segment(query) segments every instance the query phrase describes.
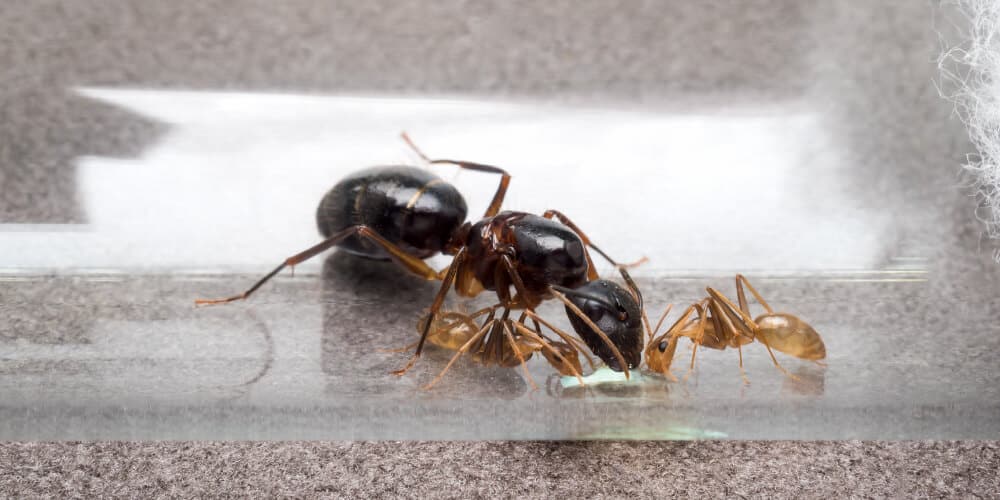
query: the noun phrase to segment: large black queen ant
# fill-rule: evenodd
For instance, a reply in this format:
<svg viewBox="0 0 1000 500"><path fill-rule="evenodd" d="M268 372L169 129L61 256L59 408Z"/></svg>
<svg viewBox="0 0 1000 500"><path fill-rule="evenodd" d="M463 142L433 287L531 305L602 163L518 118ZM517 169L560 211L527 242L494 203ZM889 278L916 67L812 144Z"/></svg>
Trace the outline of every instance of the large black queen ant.
<svg viewBox="0 0 1000 500"><path fill-rule="evenodd" d="M639 315L642 305L641 293L625 268L596 246L570 219L557 210L548 210L540 216L523 212L499 211L512 178L504 169L490 165L446 159L430 159L403 133L403 140L428 164L451 164L460 168L501 175L499 185L482 219L474 222L466 221L467 205L455 187L425 169L408 166L383 166L364 169L339 181L323 198L317 210L317 222L323 241L285 260L246 291L228 298L195 300L197 305L219 304L245 299L286 267L295 266L335 246L353 254L374 259L391 259L416 276L443 282L431 306L414 353L406 365L393 373L400 376L412 367L421 354L433 324L452 288L461 296L474 297L484 291L495 291L505 319L511 309L522 309L530 313L544 300L555 298L564 303L572 325L591 350L612 368L627 374L640 363L643 336ZM587 247L601 255L617 269L628 286L629 294L599 278ZM449 266L439 272L422 260L439 253L455 256ZM550 353L562 352L525 328L516 328L519 339L526 335ZM508 335L509 347L521 358L515 339ZM558 355L545 356L551 360L566 361Z"/></svg>

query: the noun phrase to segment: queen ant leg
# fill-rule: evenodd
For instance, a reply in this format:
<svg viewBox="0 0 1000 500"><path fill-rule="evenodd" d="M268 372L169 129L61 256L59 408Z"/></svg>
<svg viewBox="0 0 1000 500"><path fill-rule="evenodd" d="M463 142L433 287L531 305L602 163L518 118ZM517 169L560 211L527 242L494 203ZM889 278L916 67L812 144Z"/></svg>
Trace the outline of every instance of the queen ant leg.
<svg viewBox="0 0 1000 500"><path fill-rule="evenodd" d="M590 242L586 235L567 217L560 212L553 210L548 210L543 213L542 217L549 219L555 218L574 231L584 244L592 248L606 257L606 255ZM584 252L588 267L588 281L593 281L599 279L599 275L597 271L589 251L585 247ZM607 259L614 265L615 263L612 259Z"/></svg>
<svg viewBox="0 0 1000 500"><path fill-rule="evenodd" d="M503 169L498 167L478 163L445 159L431 159L422 152L415 144L405 131L401 135L404 141L425 161L430 164L451 164L466 169L483 172L501 174L501 180L492 200L485 213L484 218L495 216L499 211L503 201L511 179L511 175Z"/></svg>
<svg viewBox="0 0 1000 500"><path fill-rule="evenodd" d="M627 264L620 264L613 259L606 253L594 244L586 234L567 216L558 210L551 209L545 211L542 216L548 219L555 218L575 232L580 237L584 244L594 250L615 267L619 271L626 283L635 295L640 309L642 309L642 298L641 293L626 269L628 267L634 267L649 259L644 257L635 263ZM591 280L599 279L588 251L585 254L592 273L588 278Z"/></svg>
<svg viewBox="0 0 1000 500"><path fill-rule="evenodd" d="M195 305L208 305L226 303L247 298L255 291L286 267L297 265L333 247L347 238L355 235L368 239L381 247L389 254L390 258L409 271L428 280L435 280L440 279L440 274L429 266L422 260L406 252L384 238L368 226L362 225L356 225L340 231L321 242L298 254L291 256L257 282L250 288L241 294L221 299L195 299Z"/></svg>
<svg viewBox="0 0 1000 500"><path fill-rule="evenodd" d="M504 338L503 327L509 319L510 309L505 309L499 320L495 322L492 330L484 341L484 345L477 352L481 357L485 364L494 363L500 366L505 359L504 354L505 336Z"/></svg>
<svg viewBox="0 0 1000 500"><path fill-rule="evenodd" d="M619 350L601 329L574 304L558 291L550 287L550 292L562 301L583 321L598 334L615 355L623 369L627 380L630 375L628 366ZM501 260L518 296L525 302L528 300L524 283L516 269L513 262L509 256L503 255ZM533 318L540 319L537 315L532 314ZM532 310L529 307L525 309Z"/></svg>

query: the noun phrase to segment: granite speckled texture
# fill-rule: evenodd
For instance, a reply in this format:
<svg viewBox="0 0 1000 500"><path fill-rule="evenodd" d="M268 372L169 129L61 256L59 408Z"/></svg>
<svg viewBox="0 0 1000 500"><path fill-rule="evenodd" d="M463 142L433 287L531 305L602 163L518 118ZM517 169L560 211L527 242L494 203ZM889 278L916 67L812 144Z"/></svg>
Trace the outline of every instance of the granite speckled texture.
<svg viewBox="0 0 1000 500"><path fill-rule="evenodd" d="M981 229L971 218L972 202L957 190L955 170L969 148L962 131L936 96L934 62L947 15L934 2L845 0L812 5L794 1L596 2L582 8L575 2L485 4L476 2L200 2L145 3L44 1L4 4L0 17L0 224L86 223L72 161L90 155L129 158L142 152L169 128L165 125L71 93L78 86L413 95L456 94L538 98L567 103L605 100L636 107L665 104L681 110L721 99L732 104L788 96L809 96L824 103L831 127L848 140L844 155L857 171L848 187L866 207L891 206L903 211L939 206L931 218L913 218L893 231L899 241L944 242L927 250L930 257L975 246ZM124 442L0 444L0 495L16 497L251 494L309 496L407 495L458 496L459 489L480 496L624 495L759 496L957 497L997 495L1000 448L995 442L749 442L522 443ZM10 317L43 336L41 343L72 342L101 307L116 317L135 313L156 319L158 309L108 303L44 283L31 293L59 297L76 311L14 309ZM988 256L964 261L941 261L937 273L976 273L995 284ZM992 297L979 297L961 309L989 315ZM14 339L12 321L0 325L0 339ZM964 292L961 283L935 293ZM969 348L964 357L992 356Z"/></svg>
<svg viewBox="0 0 1000 500"><path fill-rule="evenodd" d="M14 496L171 496L344 497L371 496L429 498L489 497L514 498L618 497L643 498L685 497L798 498L918 498L995 497L1000 489L1000 448L994 443L970 442L670 442L462 443L363 442L353 443L287 442L283 443L12 443L0 447L0 494Z"/></svg>

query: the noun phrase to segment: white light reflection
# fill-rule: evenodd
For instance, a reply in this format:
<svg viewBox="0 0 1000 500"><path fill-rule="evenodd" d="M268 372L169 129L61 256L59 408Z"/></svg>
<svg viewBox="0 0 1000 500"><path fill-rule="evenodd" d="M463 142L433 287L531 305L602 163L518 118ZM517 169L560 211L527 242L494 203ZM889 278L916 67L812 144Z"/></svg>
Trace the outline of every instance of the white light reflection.
<svg viewBox="0 0 1000 500"><path fill-rule="evenodd" d="M82 230L17 230L17 225L0 226L0 265L6 268L107 268L156 271L217 269L259 271L318 241L313 212L321 196L343 175L367 165L418 162L397 137L406 129L429 155L502 165L515 176L504 207L538 213L550 207L564 211L610 253L625 262L647 255L651 260L638 274L661 274L679 270L793 270L870 269L877 264L887 216L864 211L842 182L849 176L821 115L800 104L699 114L589 109L481 101L105 89L78 89L81 94L169 123L173 127L160 142L138 159L81 158L78 167L79 190L89 224ZM433 167L465 193L473 215L481 214L497 182L495 177L442 166Z"/></svg>

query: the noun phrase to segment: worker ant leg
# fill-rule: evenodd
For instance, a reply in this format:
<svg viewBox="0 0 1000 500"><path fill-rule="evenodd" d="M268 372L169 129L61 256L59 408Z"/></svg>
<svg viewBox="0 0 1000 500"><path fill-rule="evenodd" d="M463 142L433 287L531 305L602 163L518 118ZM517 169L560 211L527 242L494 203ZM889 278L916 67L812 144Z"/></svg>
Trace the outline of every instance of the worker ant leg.
<svg viewBox="0 0 1000 500"><path fill-rule="evenodd" d="M741 375L744 385L750 385L750 382L747 376L744 368L742 352L742 344L737 346L739 357L739 367Z"/></svg>
<svg viewBox="0 0 1000 500"><path fill-rule="evenodd" d="M530 373L527 367L525 358L521 353L520 349L517 345L512 332L508 325L509 321L504 321L502 326L504 334L509 344L513 350L525 374L527 380L534 390L538 390L538 387Z"/></svg>
<svg viewBox="0 0 1000 500"><path fill-rule="evenodd" d="M532 311L528 311L527 314L534 320L539 322L551 330L565 342L573 347L579 352L583 354L591 370L596 368L592 358L586 351L586 346L583 345L581 341L577 339L540 317Z"/></svg>
<svg viewBox="0 0 1000 500"><path fill-rule="evenodd" d="M742 285L744 283L754 296L757 301L761 304L769 314L774 314L773 310L757 291L750 283L744 275L738 273L735 278L739 302L745 313L749 316L749 310L746 304L746 299Z"/></svg>
<svg viewBox="0 0 1000 500"><path fill-rule="evenodd" d="M726 343L730 345L734 344L738 351L739 367L742 380L745 386L751 384L746 374L743 362L742 348L743 342L741 338L745 336L753 340L756 327L752 321L741 316L742 312L736 308L728 299L713 289L708 288L709 293L713 296L710 306L713 313L714 326L718 336Z"/></svg>
<svg viewBox="0 0 1000 500"><path fill-rule="evenodd" d="M501 174L501 180L497 190L483 217L484 218L495 216L498 213L503 201L511 179L511 175L501 168L493 166L471 162L446 159L431 159L420 150L405 131L401 135L404 141L425 161L430 164L451 164L466 169L483 172Z"/></svg>
<svg viewBox="0 0 1000 500"><path fill-rule="evenodd" d="M746 298L740 283L746 284L754 296L769 313L773 315L773 310L747 280L741 274L736 277L738 299L740 303L739 309L727 298L720 293L711 288L707 289L716 303L724 304L726 309L723 319L734 334L737 343L737 347L741 347L739 336L746 336L752 340L756 338L767 350L775 366L787 376L795 380L800 379L779 364L772 349L767 343L767 339L763 337L758 338L756 334L758 327L750 316ZM740 348L741 357L740 361L741 371L743 371L742 360L742 353ZM750 384L744 372L743 376L745 383Z"/></svg>
<svg viewBox="0 0 1000 500"><path fill-rule="evenodd" d="M423 348L436 314L440 311L448 292L454 283L458 272L463 266L468 251L463 247L454 258L449 266L440 288L431 307L414 355L402 369L391 372L398 376L405 374L415 363L421 354Z"/></svg>
<svg viewBox="0 0 1000 500"><path fill-rule="evenodd" d="M668 304L658 321L655 329L647 329L648 336L648 342L652 342L654 338L655 338L666 318L672 309L673 304ZM686 310L684 314L689 314ZM646 321L648 324L648 317ZM682 318L685 316L682 314ZM690 311L691 307L688 308ZM646 313L643 311L644 315Z"/></svg>
<svg viewBox="0 0 1000 500"><path fill-rule="evenodd" d="M743 344L738 337L743 336L748 338L748 343L753 341L758 327L748 312L738 307L730 300L719 292L711 287L707 287L706 289L712 299L711 303L714 307L715 316L721 316L720 320L725 323L735 342Z"/></svg>
<svg viewBox="0 0 1000 500"><path fill-rule="evenodd" d="M699 317L695 332L688 335L692 342L693 346L689 368L682 380L686 381L694 371L696 360L696 354L699 347L703 345L708 317L708 313L707 309L703 308L702 303L696 303L691 305L689 310L693 310ZM678 338L683 329L682 325L682 330L678 330Z"/></svg>
<svg viewBox="0 0 1000 500"><path fill-rule="evenodd" d="M480 343L474 352L477 359L483 364L487 366L495 364L499 366L506 366L505 346L506 342L503 331L503 326L508 320L510 312L510 308L506 308L498 321L494 322L494 327Z"/></svg>
<svg viewBox="0 0 1000 500"><path fill-rule="evenodd" d="M441 347L450 348L432 340L437 336L448 333L460 325L466 326L470 335L477 331L479 327L475 322L477 318L491 311L493 308L485 308L470 314L466 314L454 311L443 312L438 318L444 323L438 327L433 327L434 329L428 336L429 341ZM419 340L400 348L380 348L375 350L384 353L400 353L409 351L415 348L419 344ZM460 340L461 344L456 347L460 347L468 338Z"/></svg>
<svg viewBox="0 0 1000 500"><path fill-rule="evenodd" d="M331 248L349 237L356 235L367 239L375 243L384 249L394 261L409 271L428 280L435 280L440 279L438 273L419 258L409 254L394 244L385 239L370 227L363 225L359 225L350 227L338 232L316 245L298 254L291 256L247 290L241 294L226 298L218 299L195 299L195 305L206 305L226 303L246 298L286 267L297 265Z"/></svg>
<svg viewBox="0 0 1000 500"><path fill-rule="evenodd" d="M647 366L654 370L667 376L671 380L677 383L678 379L672 372L671 367L680 337L685 336L684 327L688 324L688 320L695 311L694 305L688 307L662 335L658 333L672 307L671 303L660 317L655 330L651 330L651 334L645 349ZM661 352L659 345L664 342L668 342ZM692 338L692 342L697 341Z"/></svg>
<svg viewBox="0 0 1000 500"><path fill-rule="evenodd" d="M554 349L549 342L529 329L522 323L518 322L514 322L513 325L520 333L540 343L543 349L549 352L557 359L562 359L564 356ZM576 368L570 364L568 367L572 373L578 380L581 386L585 384L582 376ZM571 349L577 350L574 346L570 345Z"/></svg>
<svg viewBox="0 0 1000 500"><path fill-rule="evenodd" d="M711 305L713 313L713 318L717 318L715 324L718 332L725 332L724 338L728 339L738 349L740 370L742 379L745 385L751 384L744 369L742 350L742 345L753 341L758 327L747 314L737 307L726 297L712 288L706 288L712 299ZM744 343L741 337L747 337L748 341Z"/></svg>
<svg viewBox="0 0 1000 500"><path fill-rule="evenodd" d="M763 342L761 342L767 350L776 368L777 368L790 378L797 381L801 379L790 372L781 365L777 360L770 346Z"/></svg>
<svg viewBox="0 0 1000 500"><path fill-rule="evenodd" d="M495 320L491 320L486 322L482 328L472 337L456 352L442 371L429 383L422 388L425 390L430 390L435 384L439 382L450 368L458 359L463 354L469 351L469 349L489 331L494 325Z"/></svg>
<svg viewBox="0 0 1000 500"><path fill-rule="evenodd" d="M667 338L667 346L663 353L671 362L665 366L666 372L676 381L670 369L676 350L678 344L681 337L688 337L692 343L692 355L690 367L682 379L685 382L694 370L695 356L698 348L704 336L704 323L705 317L699 303L689 305L682 314L667 330L664 335L670 334ZM690 317L696 313L700 316L695 332L690 332L686 330L691 324ZM657 327L659 330L659 323L663 322L662 316Z"/></svg>

